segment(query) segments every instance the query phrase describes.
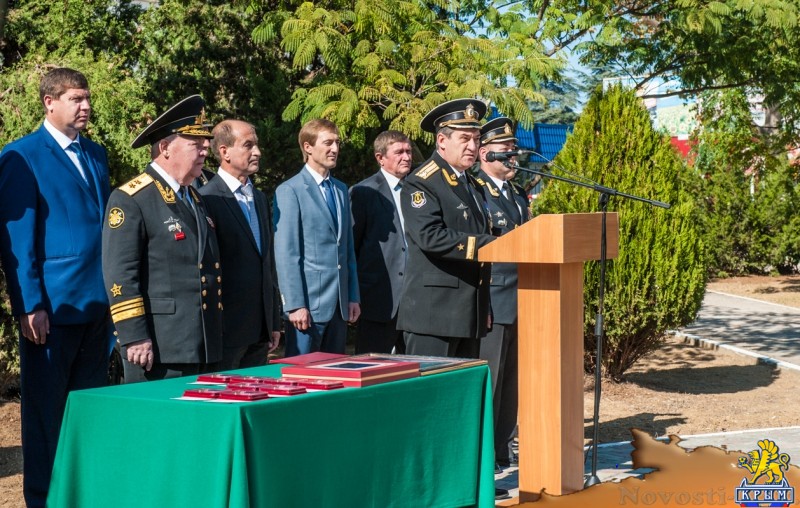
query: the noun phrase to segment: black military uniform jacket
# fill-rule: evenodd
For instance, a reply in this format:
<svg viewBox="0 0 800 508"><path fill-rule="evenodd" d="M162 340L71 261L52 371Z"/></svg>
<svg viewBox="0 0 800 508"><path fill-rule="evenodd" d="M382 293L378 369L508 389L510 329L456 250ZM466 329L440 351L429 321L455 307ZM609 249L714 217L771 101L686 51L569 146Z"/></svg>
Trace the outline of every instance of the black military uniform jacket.
<svg viewBox="0 0 800 508"><path fill-rule="evenodd" d="M477 176L478 183L484 187L489 210L492 215L493 229L494 234L502 235L520 226L529 219L528 201L523 189L508 181L513 203L507 198L503 196L501 191L487 174L481 170ZM494 322L504 325L510 325L516 322L518 310L517 299L517 284L518 278L517 265L513 263L493 263L491 274L491 299Z"/></svg>
<svg viewBox="0 0 800 508"><path fill-rule="evenodd" d="M443 337L466 338L478 338L485 335L489 310L489 294L490 264L477 261L478 248L492 241L490 216L486 207L483 189L467 171L461 178L437 152L432 157L405 179L401 195L401 201L408 247L408 256L398 316L398 329L415 333Z"/></svg>
<svg viewBox="0 0 800 508"><path fill-rule="evenodd" d="M110 196L102 239L104 278L119 342L123 346L149 338L153 340L155 363L211 363L221 360L222 340L221 274L218 247L213 224L196 190L190 187L196 213L178 199L175 193L153 168L149 166L145 172L116 189Z"/></svg>

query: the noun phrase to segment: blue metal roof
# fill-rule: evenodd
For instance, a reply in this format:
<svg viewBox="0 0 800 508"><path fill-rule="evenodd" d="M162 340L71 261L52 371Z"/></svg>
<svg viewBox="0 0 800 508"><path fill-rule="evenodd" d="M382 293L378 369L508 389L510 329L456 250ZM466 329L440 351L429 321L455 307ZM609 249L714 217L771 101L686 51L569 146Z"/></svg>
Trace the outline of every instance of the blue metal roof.
<svg viewBox="0 0 800 508"><path fill-rule="evenodd" d="M518 139L518 147L521 149L532 150L545 157L531 154L528 163L543 164L555 158L558 153L566 142L567 135L573 131L573 125L549 124L535 123L533 129L527 129L517 124L515 135ZM489 120L501 116L496 107L492 106L486 120Z"/></svg>

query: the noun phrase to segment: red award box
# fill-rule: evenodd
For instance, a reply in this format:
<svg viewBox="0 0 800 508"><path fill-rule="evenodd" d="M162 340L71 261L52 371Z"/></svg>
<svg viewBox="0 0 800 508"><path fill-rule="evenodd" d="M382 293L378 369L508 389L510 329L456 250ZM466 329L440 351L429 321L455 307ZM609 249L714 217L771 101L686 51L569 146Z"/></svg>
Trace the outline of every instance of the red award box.
<svg viewBox="0 0 800 508"><path fill-rule="evenodd" d="M386 362L370 360L363 360L355 361L348 359L333 360L304 365L288 366L281 368L282 376L288 378L306 378L339 381L346 387L363 387L395 380L405 379L419 376L419 364L412 362Z"/></svg>
<svg viewBox="0 0 800 508"><path fill-rule="evenodd" d="M196 382L201 383L222 384L226 384L231 382L232 375L215 373L216 374L204 374L198 376Z"/></svg>
<svg viewBox="0 0 800 508"><path fill-rule="evenodd" d="M296 378L286 379L286 380L304 388L308 391L326 391L343 388L344 386L341 381L337 381L324 379Z"/></svg>
<svg viewBox="0 0 800 508"><path fill-rule="evenodd" d="M312 352L312 353L270 360L270 363L275 363L295 365L305 365L318 362L347 358L348 355L323 352Z"/></svg>
<svg viewBox="0 0 800 508"><path fill-rule="evenodd" d="M221 391L222 390L203 388L198 389L189 389L185 390L183 396L186 397L209 399L218 398Z"/></svg>
<svg viewBox="0 0 800 508"><path fill-rule="evenodd" d="M269 394L263 391L249 390L235 390L227 389L219 392L219 399L224 400L247 401L261 400L269 398Z"/></svg>

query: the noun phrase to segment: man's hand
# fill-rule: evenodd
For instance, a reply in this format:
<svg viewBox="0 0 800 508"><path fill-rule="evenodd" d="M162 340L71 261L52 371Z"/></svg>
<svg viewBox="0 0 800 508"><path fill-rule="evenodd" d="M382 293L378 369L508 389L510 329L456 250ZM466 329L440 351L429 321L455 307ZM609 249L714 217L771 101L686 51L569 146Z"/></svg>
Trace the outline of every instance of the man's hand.
<svg viewBox="0 0 800 508"><path fill-rule="evenodd" d="M305 331L310 327L311 321L311 317L310 313L307 308L302 307L288 313L290 323L297 329L301 331Z"/></svg>
<svg viewBox="0 0 800 508"><path fill-rule="evenodd" d="M35 344L45 344L47 335L50 331L49 318L45 310L38 310L20 317L20 324L22 335Z"/></svg>
<svg viewBox="0 0 800 508"><path fill-rule="evenodd" d="M152 340L148 339L133 343L126 346L127 360L131 363L142 367L146 371L150 371L153 365L154 357L152 346Z"/></svg>
<svg viewBox="0 0 800 508"><path fill-rule="evenodd" d="M358 319L361 313L360 308L360 304L353 302L349 303L349 312L348 323L355 323Z"/></svg>
<svg viewBox="0 0 800 508"><path fill-rule="evenodd" d="M280 340L280 333L279 331L276 331L272 332L271 337L268 343L268 352L273 352L279 346Z"/></svg>

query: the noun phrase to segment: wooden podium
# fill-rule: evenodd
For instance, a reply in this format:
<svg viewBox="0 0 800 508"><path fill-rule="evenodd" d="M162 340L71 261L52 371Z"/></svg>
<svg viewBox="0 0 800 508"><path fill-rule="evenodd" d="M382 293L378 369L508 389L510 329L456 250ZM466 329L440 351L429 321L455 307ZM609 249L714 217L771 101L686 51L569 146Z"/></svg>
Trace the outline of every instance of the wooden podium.
<svg viewBox="0 0 800 508"><path fill-rule="evenodd" d="M582 489L584 468L583 442L584 430L583 403L583 262L600 259L602 213L541 215L479 249L479 260L490 262L513 262L518 264L519 384L519 502L537 500L542 489L553 495L567 494ZM619 232L617 213L607 213L606 259L617 257Z"/></svg>

